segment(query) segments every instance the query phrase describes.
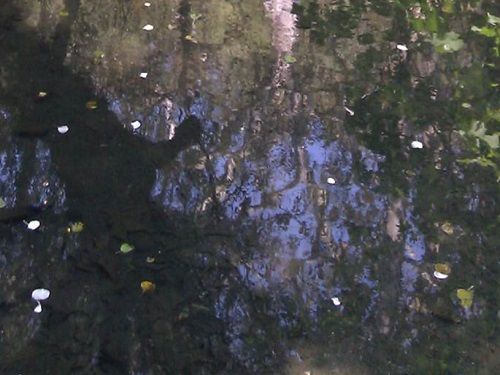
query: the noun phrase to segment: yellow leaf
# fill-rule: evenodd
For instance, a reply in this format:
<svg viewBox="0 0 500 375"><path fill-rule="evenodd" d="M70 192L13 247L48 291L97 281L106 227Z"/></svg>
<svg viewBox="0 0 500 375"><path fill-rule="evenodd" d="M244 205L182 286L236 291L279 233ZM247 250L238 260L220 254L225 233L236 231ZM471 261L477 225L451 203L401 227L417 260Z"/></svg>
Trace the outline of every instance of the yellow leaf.
<svg viewBox="0 0 500 375"><path fill-rule="evenodd" d="M435 271L440 273L442 274L449 275L451 272L451 268L448 263L436 263L434 267Z"/></svg>
<svg viewBox="0 0 500 375"><path fill-rule="evenodd" d="M474 293L472 290L468 289L457 289L456 294L458 298L460 301L461 306L465 308L469 308L472 306Z"/></svg>
<svg viewBox="0 0 500 375"><path fill-rule="evenodd" d="M140 285L143 293L151 293L155 291L156 286L153 282L145 280L146 281L142 281Z"/></svg>
<svg viewBox="0 0 500 375"><path fill-rule="evenodd" d="M86 103L86 108L92 110L97 109L98 105L97 107L97 101L93 100L91 100Z"/></svg>
<svg viewBox="0 0 500 375"><path fill-rule="evenodd" d="M191 35L187 35L186 34L185 39L193 43L198 43L196 39Z"/></svg>
<svg viewBox="0 0 500 375"><path fill-rule="evenodd" d="M78 233L82 231L84 228L84 223L80 222L75 222L77 223L71 223L69 227L70 231L74 233Z"/></svg>
<svg viewBox="0 0 500 375"><path fill-rule="evenodd" d="M441 227L442 231L446 233L448 235L452 235L454 231L453 225L451 223L447 222L446 222L441 225Z"/></svg>

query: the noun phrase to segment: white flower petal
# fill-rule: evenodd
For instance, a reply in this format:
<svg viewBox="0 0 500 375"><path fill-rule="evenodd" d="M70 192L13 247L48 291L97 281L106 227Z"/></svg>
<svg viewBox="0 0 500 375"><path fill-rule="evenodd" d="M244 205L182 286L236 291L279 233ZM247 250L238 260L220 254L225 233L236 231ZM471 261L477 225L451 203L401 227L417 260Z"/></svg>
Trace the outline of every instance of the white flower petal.
<svg viewBox="0 0 500 375"><path fill-rule="evenodd" d="M337 306L341 305L341 302L339 298L338 297L334 297L330 299L332 300L332 301L335 306Z"/></svg>
<svg viewBox="0 0 500 375"><path fill-rule="evenodd" d="M46 289L40 288L32 291L32 298L37 301L45 300L49 298L50 294L50 291Z"/></svg>
<svg viewBox="0 0 500 375"><path fill-rule="evenodd" d="M40 221L36 220L33 220L27 223L27 228L33 231L39 228L41 224Z"/></svg>
<svg viewBox="0 0 500 375"><path fill-rule="evenodd" d="M60 125L57 129L60 134L64 134L68 132L69 131L69 127L65 125L61 126Z"/></svg>
<svg viewBox="0 0 500 375"><path fill-rule="evenodd" d="M449 277L449 275L436 271L434 271L433 275L438 279L445 279Z"/></svg>
<svg viewBox="0 0 500 375"><path fill-rule="evenodd" d="M37 313L41 313L42 309L42 307L40 303L38 302L37 306L34 308L34 312Z"/></svg>
<svg viewBox="0 0 500 375"><path fill-rule="evenodd" d="M411 148L418 149L422 149L423 147L423 143L419 141L412 141L411 144Z"/></svg>
<svg viewBox="0 0 500 375"><path fill-rule="evenodd" d="M135 130L136 130L142 126L140 125L142 125L140 121L136 120L137 121L133 121L131 124L132 128Z"/></svg>

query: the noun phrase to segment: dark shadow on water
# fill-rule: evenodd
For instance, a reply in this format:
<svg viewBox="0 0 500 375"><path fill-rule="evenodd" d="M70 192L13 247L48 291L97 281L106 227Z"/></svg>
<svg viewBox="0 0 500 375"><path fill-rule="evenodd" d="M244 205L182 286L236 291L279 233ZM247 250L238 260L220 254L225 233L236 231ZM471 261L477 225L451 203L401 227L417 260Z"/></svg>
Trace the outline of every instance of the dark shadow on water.
<svg viewBox="0 0 500 375"><path fill-rule="evenodd" d="M194 300L199 305L207 303L200 300L201 277L190 264L189 256L199 240L195 231L191 231L188 219L170 218L150 200L150 191L155 179L156 168L173 162L177 154L199 140L201 133L201 121L192 115L183 119L172 141L152 143L125 129L108 107L104 97L96 97L87 79L74 74L64 64L71 26L78 11L79 1L65 1L69 16L62 20L50 41L41 40L36 32L22 25L17 15L21 11L9 2L1 8L0 66L9 67L10 91L1 94L0 101L10 109L14 116L13 140L23 152L23 169L18 184L20 198L15 208L2 211L0 218L1 231L8 233L8 225L37 215L45 223L65 223L82 220L87 228L81 233L78 251L70 251L68 242L61 244L61 251L70 254L53 276L55 285L59 286L44 313L42 327L26 348L12 355L7 348L0 348L0 373L49 374L91 373L102 374L126 374L130 364L131 343L134 339L151 358L136 359L138 368L163 364L165 373L202 367L202 363L217 367L210 353L214 345L218 345L219 357L228 355L227 350L220 340L222 328L208 308L192 312L189 318L178 319ZM52 165L65 190L67 211L62 216L52 211L53 201L39 207L30 207L27 187L34 170L36 145L41 139L50 149ZM162 294L141 295L138 281L148 278L154 280ZM116 253L121 241L135 244L136 250L126 257ZM143 260L155 250L156 263L147 265ZM69 125L69 132L63 135L57 132L57 126ZM96 101L97 108L89 108L88 101ZM2 314L8 313L8 307L0 306ZM82 295L88 296L88 302L81 302ZM61 233L45 233L55 237ZM207 340L212 334L211 345Z"/></svg>

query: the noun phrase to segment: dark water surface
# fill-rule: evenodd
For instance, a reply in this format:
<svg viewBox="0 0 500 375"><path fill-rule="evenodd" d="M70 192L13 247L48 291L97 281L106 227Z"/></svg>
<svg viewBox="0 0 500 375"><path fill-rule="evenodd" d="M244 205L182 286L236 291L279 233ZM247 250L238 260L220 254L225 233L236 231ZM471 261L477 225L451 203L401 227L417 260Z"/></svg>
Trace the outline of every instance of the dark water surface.
<svg viewBox="0 0 500 375"><path fill-rule="evenodd" d="M500 9L496 1L313 0L152 0L150 5L134 0L4 0L0 5L0 374L453 374L495 374L500 367L499 328L499 251ZM37 314L31 292L40 287L52 292ZM26 227L33 219L42 223L35 231ZM122 254L123 244L129 244L134 250Z"/></svg>

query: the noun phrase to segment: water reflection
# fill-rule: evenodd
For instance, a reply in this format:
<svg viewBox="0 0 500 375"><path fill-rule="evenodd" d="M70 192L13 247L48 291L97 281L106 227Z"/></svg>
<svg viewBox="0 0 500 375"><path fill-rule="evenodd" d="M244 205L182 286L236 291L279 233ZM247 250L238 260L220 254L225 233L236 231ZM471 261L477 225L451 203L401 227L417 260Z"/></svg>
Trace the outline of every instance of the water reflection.
<svg viewBox="0 0 500 375"><path fill-rule="evenodd" d="M495 286L493 251L497 185L488 170L469 168L456 160L470 151L451 117L460 93L451 76L471 64L475 51L471 38L455 61L437 53L425 42L434 25L419 28L415 20L429 20L436 11L465 22L469 13L477 17L481 10L473 8L453 15L427 4L417 12L387 2L364 4L258 0L239 3L228 1L158 1L145 8L142 3L48 2L21 13L19 25L11 25L18 38L49 50L48 57L63 55L65 78L54 79L55 88L80 92L70 100L60 102L64 110L56 114L52 106L26 105L13 96L0 103L3 124L9 129L40 118L52 128L71 117L67 138L12 138L0 153L0 194L10 211L24 206L24 211L2 213L2 263L5 298L0 302L2 321L9 326L1 345L10 347L6 370L30 370L29 360L63 349L66 357L52 362L69 371L85 373L90 362L102 372L141 373L235 373L401 373L475 371L485 351L497 349L487 332L497 320L491 289ZM32 317L24 291L33 289L35 282L47 284L56 295L44 318ZM174 146L192 114L201 120L202 140ZM456 297L456 289L479 286L472 309L464 309ZM32 236L23 232L19 220L34 216L42 218L43 231ZM446 282L432 279L434 263L452 262L452 276ZM90 228L80 235L64 233L69 220L83 219ZM134 242L138 249L127 257L116 257L119 244L124 240ZM140 280L154 280L158 289L152 296L139 294ZM62 27L46 27L48 18L60 25L72 21L62 47L57 45ZM20 71L4 80L6 89L23 89ZM84 106L94 96L106 107L90 113ZM20 58L13 51L0 61L7 68ZM456 222L452 234L441 231L443 222ZM480 350L467 337L480 331ZM43 333L51 333L50 345L41 350ZM410 148L414 139L422 140L423 149ZM46 42L25 36L25 27ZM155 26L149 33L141 28L147 23ZM431 354L438 358L434 364L426 360ZM142 125L134 131L131 122L139 121ZM457 365L448 363L461 353ZM409 51L396 47L403 42ZM481 364L487 370L493 361Z"/></svg>

